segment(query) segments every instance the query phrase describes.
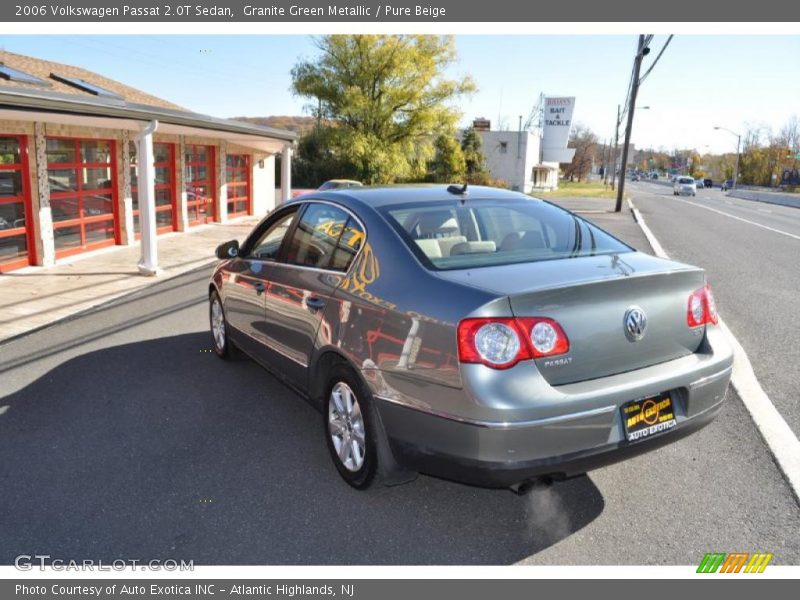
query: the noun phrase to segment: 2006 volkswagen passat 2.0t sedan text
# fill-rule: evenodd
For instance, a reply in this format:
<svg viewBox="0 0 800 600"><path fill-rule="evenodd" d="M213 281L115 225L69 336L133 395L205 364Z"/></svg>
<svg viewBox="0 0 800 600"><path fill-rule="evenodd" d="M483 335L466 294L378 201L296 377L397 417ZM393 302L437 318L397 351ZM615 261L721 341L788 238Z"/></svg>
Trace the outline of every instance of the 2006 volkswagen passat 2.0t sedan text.
<svg viewBox="0 0 800 600"><path fill-rule="evenodd" d="M419 472L483 486L516 487L539 478L563 479L647 451L676 440L708 424L720 410L731 375L732 353L719 326L715 304L702 269L639 253L589 222L548 202L505 190L438 186L362 188L308 194L276 208L241 244L231 241L216 249L220 259L209 285L210 319L216 353L224 359L246 353L314 402L322 411L321 433L340 475L354 487L365 488L375 481L400 482Z"/></svg>

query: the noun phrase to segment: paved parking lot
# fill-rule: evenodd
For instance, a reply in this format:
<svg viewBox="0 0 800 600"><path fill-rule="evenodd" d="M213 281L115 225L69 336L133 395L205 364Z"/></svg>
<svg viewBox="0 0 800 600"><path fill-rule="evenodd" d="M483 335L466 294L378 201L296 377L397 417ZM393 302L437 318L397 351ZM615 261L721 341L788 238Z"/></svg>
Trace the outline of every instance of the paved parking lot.
<svg viewBox="0 0 800 600"><path fill-rule="evenodd" d="M162 558L188 559L203 564L697 564L707 551L773 551L776 565L800 563L800 510L740 401L732 392L718 420L698 434L652 453L519 497L508 491L479 489L423 476L404 486L357 493L340 480L324 448L321 419L313 408L252 362L223 363L210 350L205 293L208 268L156 284L96 311L0 346L0 532L0 563L10 564L17 554L38 552L66 559Z"/></svg>

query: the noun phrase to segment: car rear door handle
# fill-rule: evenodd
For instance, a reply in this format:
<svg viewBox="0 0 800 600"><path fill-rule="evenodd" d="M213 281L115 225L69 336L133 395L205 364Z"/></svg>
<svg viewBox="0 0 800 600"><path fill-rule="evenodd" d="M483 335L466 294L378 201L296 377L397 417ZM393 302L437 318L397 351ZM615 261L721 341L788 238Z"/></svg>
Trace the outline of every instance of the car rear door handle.
<svg viewBox="0 0 800 600"><path fill-rule="evenodd" d="M325 306L325 300L322 298L313 296L306 298L306 306L310 309L314 311L321 309Z"/></svg>

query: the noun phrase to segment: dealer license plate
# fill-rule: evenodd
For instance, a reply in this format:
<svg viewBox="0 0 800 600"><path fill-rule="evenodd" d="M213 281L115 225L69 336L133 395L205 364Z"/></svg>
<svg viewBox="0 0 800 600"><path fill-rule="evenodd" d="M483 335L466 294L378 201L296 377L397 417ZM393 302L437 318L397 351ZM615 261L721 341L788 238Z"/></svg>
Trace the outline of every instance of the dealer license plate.
<svg viewBox="0 0 800 600"><path fill-rule="evenodd" d="M625 404L621 408L623 422L627 441L634 442L646 439L673 429L677 424L675 417L672 398L668 392L658 396L636 400Z"/></svg>

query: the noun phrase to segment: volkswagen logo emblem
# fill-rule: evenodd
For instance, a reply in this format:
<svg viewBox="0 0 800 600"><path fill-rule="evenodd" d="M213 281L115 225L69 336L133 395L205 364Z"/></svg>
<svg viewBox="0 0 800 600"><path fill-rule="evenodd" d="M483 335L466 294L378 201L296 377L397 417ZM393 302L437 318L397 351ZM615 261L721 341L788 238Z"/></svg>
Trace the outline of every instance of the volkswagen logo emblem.
<svg viewBox="0 0 800 600"><path fill-rule="evenodd" d="M626 337L633 342L641 340L645 335L647 327L647 317L645 313L641 308L634 306L627 310L624 317L624 328Z"/></svg>

